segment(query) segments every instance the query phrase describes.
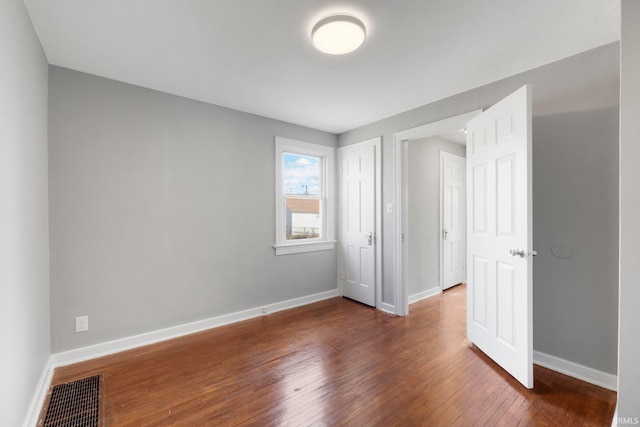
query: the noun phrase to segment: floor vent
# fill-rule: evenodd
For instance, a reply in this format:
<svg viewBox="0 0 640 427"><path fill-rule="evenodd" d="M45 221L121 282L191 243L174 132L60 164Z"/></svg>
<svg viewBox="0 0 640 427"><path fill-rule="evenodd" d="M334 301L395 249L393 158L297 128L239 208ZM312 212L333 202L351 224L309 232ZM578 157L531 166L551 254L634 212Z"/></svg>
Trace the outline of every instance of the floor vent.
<svg viewBox="0 0 640 427"><path fill-rule="evenodd" d="M38 426L49 427L98 427L100 416L99 412L100 400L101 376L97 375L90 377L77 380L64 384L60 384L53 387L50 393L49 400L44 418L44 422Z"/></svg>

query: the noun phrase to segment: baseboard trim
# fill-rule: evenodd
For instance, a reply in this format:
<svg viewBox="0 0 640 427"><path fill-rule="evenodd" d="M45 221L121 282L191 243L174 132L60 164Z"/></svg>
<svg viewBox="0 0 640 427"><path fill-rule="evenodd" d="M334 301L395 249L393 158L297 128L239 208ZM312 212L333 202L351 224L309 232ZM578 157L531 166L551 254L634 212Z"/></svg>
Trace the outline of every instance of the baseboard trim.
<svg viewBox="0 0 640 427"><path fill-rule="evenodd" d="M51 354L45 364L22 427L35 427L38 422L42 408L51 384L55 368L96 358L143 346L203 331L217 327L309 304L338 296L338 289L288 300L198 321L107 342L58 353Z"/></svg>
<svg viewBox="0 0 640 427"><path fill-rule="evenodd" d="M33 427L37 426L42 408L49 390L53 375L53 367L51 357L49 357L46 362L41 374L33 397L23 423L23 427Z"/></svg>
<svg viewBox="0 0 640 427"><path fill-rule="evenodd" d="M379 307L378 308L382 311L392 314L396 315L395 306L387 303L381 302Z"/></svg>
<svg viewBox="0 0 640 427"><path fill-rule="evenodd" d="M226 325L313 303L338 296L338 289L328 291L253 308L241 311L150 332L93 345L58 353L51 354L52 368L72 364L148 345Z"/></svg>
<svg viewBox="0 0 640 427"><path fill-rule="evenodd" d="M424 299L440 294L442 291L440 287L435 287L409 296L409 304L411 304Z"/></svg>
<svg viewBox="0 0 640 427"><path fill-rule="evenodd" d="M613 391L617 391L617 376L590 368L585 366L534 350L533 355L534 363L538 365L561 373Z"/></svg>
<svg viewBox="0 0 640 427"><path fill-rule="evenodd" d="M24 427L32 427L37 425L41 410L50 386L55 368L96 358L143 346L152 344L226 325L305 305L339 296L338 289L333 290L258 307L159 330L111 341L68 351L52 354L46 362L42 372L33 398L23 424ZM600 371L534 350L533 355L535 364L590 383L617 392L617 376ZM440 288L433 288L410 297L410 303L436 295L441 292ZM395 315L395 306L387 303L381 303L379 309ZM616 416L611 425L616 425Z"/></svg>

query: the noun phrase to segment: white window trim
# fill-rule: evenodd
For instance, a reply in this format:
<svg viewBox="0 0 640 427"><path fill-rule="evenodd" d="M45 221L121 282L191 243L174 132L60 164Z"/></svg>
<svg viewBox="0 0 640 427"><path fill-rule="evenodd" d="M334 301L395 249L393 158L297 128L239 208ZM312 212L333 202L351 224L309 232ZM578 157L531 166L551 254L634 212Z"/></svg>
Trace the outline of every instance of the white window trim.
<svg viewBox="0 0 640 427"><path fill-rule="evenodd" d="M275 137L275 148L276 220L276 242L274 246L276 255L282 255L306 252L335 249L335 148L281 137ZM316 239L305 239L305 241L289 241L285 240L286 220L286 213L284 205L283 180L284 168L283 157L285 152L322 158L322 176L324 193L323 214L323 237Z"/></svg>

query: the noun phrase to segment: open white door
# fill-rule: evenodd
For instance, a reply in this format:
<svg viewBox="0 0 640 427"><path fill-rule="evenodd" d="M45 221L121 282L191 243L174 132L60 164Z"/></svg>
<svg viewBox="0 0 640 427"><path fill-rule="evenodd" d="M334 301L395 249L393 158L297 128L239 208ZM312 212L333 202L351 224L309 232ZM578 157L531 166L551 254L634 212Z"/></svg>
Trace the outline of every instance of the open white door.
<svg viewBox="0 0 640 427"><path fill-rule="evenodd" d="M376 225L375 210L376 202L375 145L368 144L362 147L339 149L340 161L340 195L341 199L340 208L340 224L341 230L339 242L342 289L343 296L347 297L371 306L376 306L376 266L375 235Z"/></svg>
<svg viewBox="0 0 640 427"><path fill-rule="evenodd" d="M447 153L441 151L441 234L441 253L442 289L444 290L466 281L466 207L465 158Z"/></svg>
<svg viewBox="0 0 640 427"><path fill-rule="evenodd" d="M532 311L532 237L531 132L531 87L526 85L467 123L467 204L468 208L467 295L467 333L470 340L526 387L533 388Z"/></svg>

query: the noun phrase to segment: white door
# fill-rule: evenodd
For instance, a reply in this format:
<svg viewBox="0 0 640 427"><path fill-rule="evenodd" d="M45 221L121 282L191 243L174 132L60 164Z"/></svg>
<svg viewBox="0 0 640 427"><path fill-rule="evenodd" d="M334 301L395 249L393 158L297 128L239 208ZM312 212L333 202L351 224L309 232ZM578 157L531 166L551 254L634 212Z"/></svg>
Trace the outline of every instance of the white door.
<svg viewBox="0 0 640 427"><path fill-rule="evenodd" d="M441 235L441 254L442 286L443 290L465 281L466 277L465 265L466 261L466 205L465 158L447 153L441 152L441 222L442 226Z"/></svg>
<svg viewBox="0 0 640 427"><path fill-rule="evenodd" d="M467 256L468 280L467 335L473 343L529 389L533 387L532 338L532 199L531 172L531 87L526 85L467 123L467 163L468 249Z"/></svg>
<svg viewBox="0 0 640 427"><path fill-rule="evenodd" d="M341 260L340 264L341 268L340 274L343 296L347 297L371 306L376 306L376 273L375 228L376 223L375 212L375 163L375 146L369 146L353 149L349 147L340 151L341 218L340 253Z"/></svg>

